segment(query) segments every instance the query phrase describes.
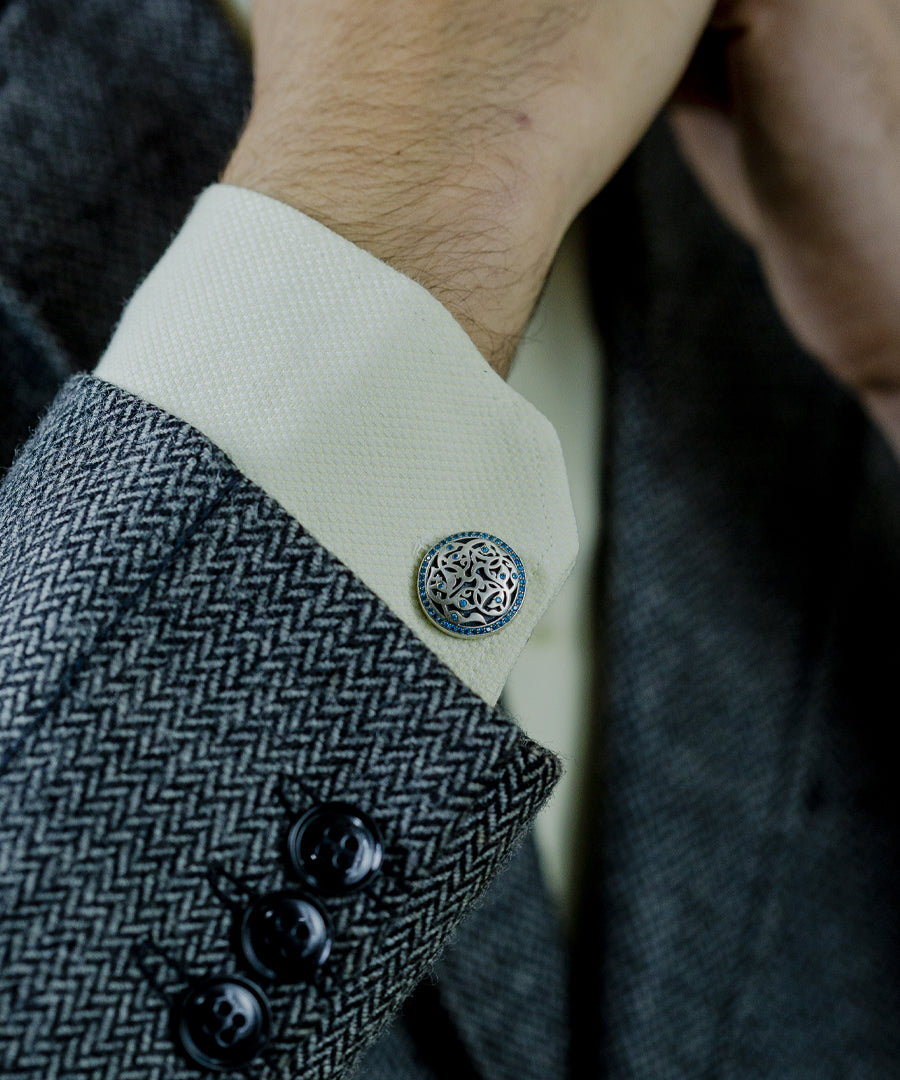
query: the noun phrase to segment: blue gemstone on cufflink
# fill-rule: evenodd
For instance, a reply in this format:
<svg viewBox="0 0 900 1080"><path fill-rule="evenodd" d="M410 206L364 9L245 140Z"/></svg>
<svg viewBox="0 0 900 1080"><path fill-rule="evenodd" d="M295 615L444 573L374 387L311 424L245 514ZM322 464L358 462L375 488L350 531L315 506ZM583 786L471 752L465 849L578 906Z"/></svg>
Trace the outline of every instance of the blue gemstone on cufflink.
<svg viewBox="0 0 900 1080"><path fill-rule="evenodd" d="M477 637L502 629L517 614L524 600L526 589L526 576L522 562L517 553L503 540L485 532L455 533L439 541L424 556L417 573L417 593L424 613L437 628L453 636Z"/></svg>

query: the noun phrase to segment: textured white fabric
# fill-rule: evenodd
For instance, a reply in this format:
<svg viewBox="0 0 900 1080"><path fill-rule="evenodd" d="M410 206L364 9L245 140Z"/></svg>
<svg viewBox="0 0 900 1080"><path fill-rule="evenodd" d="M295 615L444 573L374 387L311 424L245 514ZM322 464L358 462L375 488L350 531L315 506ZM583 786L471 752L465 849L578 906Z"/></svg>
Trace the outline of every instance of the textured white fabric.
<svg viewBox="0 0 900 1080"><path fill-rule="evenodd" d="M567 769L536 822L538 847L547 883L571 925L577 857L575 838L581 836L589 775L592 674L598 658L590 627L597 593L593 573L600 527L601 399L602 348L593 320L583 222L579 219L564 240L533 318L523 337L508 382L543 411L559 433L571 489L580 544L576 567L531 636L508 679L502 701L532 738L556 752Z"/></svg>
<svg viewBox="0 0 900 1080"><path fill-rule="evenodd" d="M495 702L523 645L571 569L577 550L577 536L559 441L551 424L492 370L454 319L425 289L298 211L257 192L216 184L201 195L179 235L129 303L95 374L153 403L197 427L385 601L459 677L490 703ZM520 612L506 628L490 638L458 639L434 629L420 610L414 588L415 573L424 552L443 536L470 528L500 536L520 554L528 576L528 592Z"/></svg>

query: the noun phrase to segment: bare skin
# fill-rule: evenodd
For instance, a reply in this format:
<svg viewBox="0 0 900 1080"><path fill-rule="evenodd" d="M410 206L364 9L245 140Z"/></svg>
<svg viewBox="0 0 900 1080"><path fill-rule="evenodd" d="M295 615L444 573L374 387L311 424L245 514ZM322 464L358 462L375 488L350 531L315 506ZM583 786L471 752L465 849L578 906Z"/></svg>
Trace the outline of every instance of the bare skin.
<svg viewBox="0 0 900 1080"><path fill-rule="evenodd" d="M255 86L251 116L222 181L255 189L298 207L423 284L451 311L495 369L505 376L516 345L565 230L581 208L611 176L679 81L714 3L709 0L370 0L256 0L253 15Z"/></svg>
<svg viewBox="0 0 900 1080"><path fill-rule="evenodd" d="M779 308L798 339L858 396L900 451L900 0L649 0L345 0L256 0L253 22L256 82L252 115L223 179L274 196L309 213L424 284L453 313L497 371L504 375L562 235L579 210L608 179L669 95L714 7L713 23L672 112L683 148L719 208L755 247Z"/></svg>
<svg viewBox="0 0 900 1080"><path fill-rule="evenodd" d="M713 32L704 40L673 115L684 151L719 208L754 247L783 316L801 343L858 396L900 454L900 0L725 0L715 11Z"/></svg>

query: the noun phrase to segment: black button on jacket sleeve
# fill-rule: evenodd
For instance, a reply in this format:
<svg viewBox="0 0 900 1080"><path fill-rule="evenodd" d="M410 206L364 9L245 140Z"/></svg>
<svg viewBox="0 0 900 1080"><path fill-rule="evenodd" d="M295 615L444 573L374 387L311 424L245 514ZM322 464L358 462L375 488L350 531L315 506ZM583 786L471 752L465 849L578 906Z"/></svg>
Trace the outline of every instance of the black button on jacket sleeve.
<svg viewBox="0 0 900 1080"><path fill-rule="evenodd" d="M205 980L189 989L178 1003L173 1021L177 1031L177 1037L188 1057L203 1069L222 1071L240 1068L250 1063L264 1046L269 1034L271 1019L269 1004L263 991L249 981L233 976L219 976Z"/></svg>
<svg viewBox="0 0 900 1080"><path fill-rule="evenodd" d="M292 865L298 876L312 887L327 894L338 895L355 891L369 883L380 870L384 856L383 843L378 828L366 813L355 807L339 803L331 803L313 807L294 824L289 835L289 853Z"/></svg>
<svg viewBox="0 0 900 1080"><path fill-rule="evenodd" d="M242 916L240 930L240 951L250 968L265 979L294 982L312 978L330 957L333 941L333 932L326 911L310 897L294 892L284 892L260 897L248 906Z"/></svg>

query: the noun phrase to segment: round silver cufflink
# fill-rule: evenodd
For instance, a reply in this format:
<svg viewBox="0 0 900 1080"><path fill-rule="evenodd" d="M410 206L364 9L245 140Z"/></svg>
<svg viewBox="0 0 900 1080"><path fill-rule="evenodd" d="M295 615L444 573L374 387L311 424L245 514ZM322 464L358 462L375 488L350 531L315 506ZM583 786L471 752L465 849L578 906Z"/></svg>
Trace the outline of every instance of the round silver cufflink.
<svg viewBox="0 0 900 1080"><path fill-rule="evenodd" d="M417 593L425 615L439 629L454 636L478 636L500 631L517 614L525 597L526 575L521 559L509 545L490 534L478 532L462 532L444 538L427 552L420 565L417 578Z"/></svg>

